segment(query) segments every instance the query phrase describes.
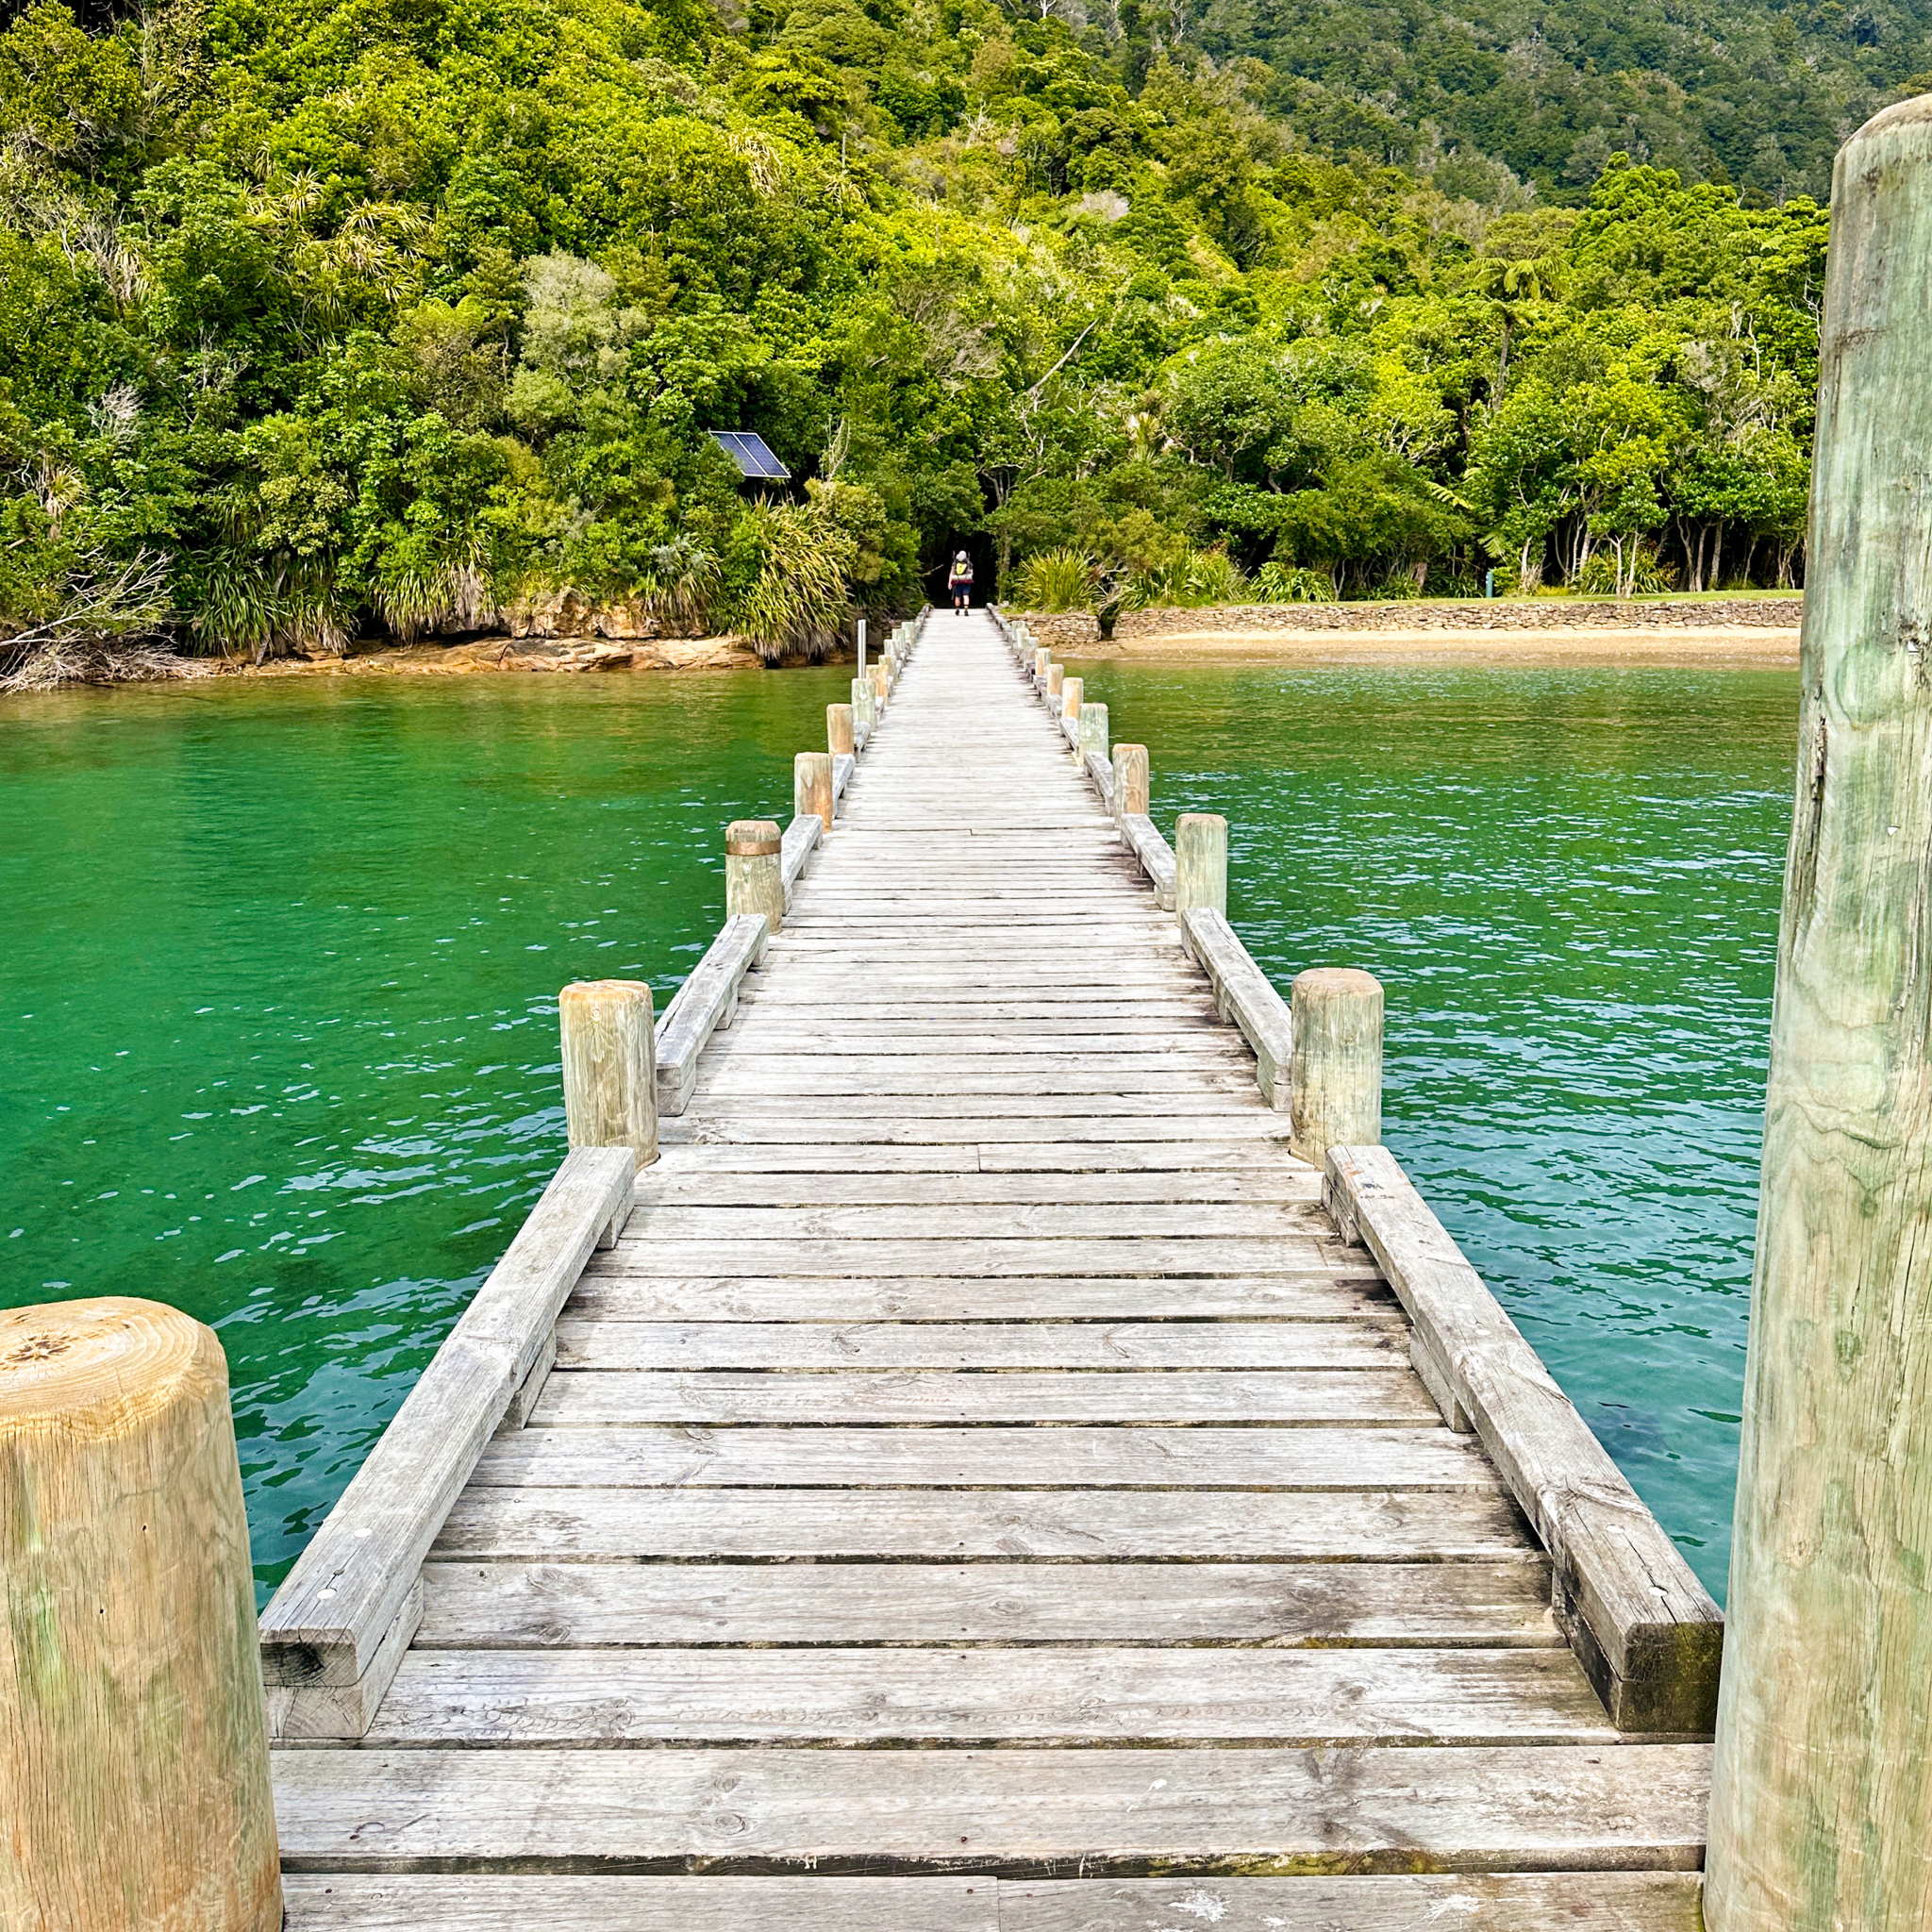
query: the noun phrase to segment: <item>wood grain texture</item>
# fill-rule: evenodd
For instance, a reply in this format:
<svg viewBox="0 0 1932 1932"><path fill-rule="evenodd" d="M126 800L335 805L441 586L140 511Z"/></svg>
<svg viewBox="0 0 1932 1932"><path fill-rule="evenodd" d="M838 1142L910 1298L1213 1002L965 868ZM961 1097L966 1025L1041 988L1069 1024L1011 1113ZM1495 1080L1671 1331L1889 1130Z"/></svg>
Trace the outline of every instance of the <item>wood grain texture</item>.
<svg viewBox="0 0 1932 1932"><path fill-rule="evenodd" d="M1223 1016L1237 1025L1255 1055L1257 1085L1273 1108L1287 1110L1289 1104L1292 1034L1290 1008L1241 941L1222 911L1208 906L1189 907L1179 921L1189 952L1204 969L1213 986Z"/></svg>
<svg viewBox="0 0 1932 1932"><path fill-rule="evenodd" d="M786 889L782 864L782 833L775 820L734 820L726 828L724 871L726 918L749 914L764 916L770 935L782 930L786 905Z"/></svg>
<svg viewBox="0 0 1932 1932"><path fill-rule="evenodd" d="M1329 1146L1373 1145L1381 1140L1381 1122L1384 1002L1381 985L1370 974L1351 969L1314 969L1298 974L1291 987L1292 1040L1289 1104L1293 1150L1317 1166L1324 1163Z"/></svg>
<svg viewBox="0 0 1932 1932"><path fill-rule="evenodd" d="M1932 872L1932 691L1924 670L1932 630L1932 424L1924 367L1932 316L1932 95L1890 107L1847 142L1836 165L1809 526L1796 793L1780 927L1734 1539L1707 1909L1716 1932L1914 1924L1932 1921L1932 1763L1924 1745L1932 1722L1931 1507L1932 1267L1924 1233L1932 1208L1932 957L1926 949L1928 872Z"/></svg>
<svg viewBox="0 0 1932 1932"><path fill-rule="evenodd" d="M558 995L562 1084L568 1141L572 1148L628 1146L641 1168L658 1158L658 1096L651 987L639 981L598 980L566 985Z"/></svg>
<svg viewBox="0 0 1932 1932"><path fill-rule="evenodd" d="M1498 1486L1472 1491L1206 1491L1194 1490L983 1490L595 1489L529 1483L500 1488L471 1487L452 1511L436 1547L444 1560L812 1562L836 1560L986 1561L1097 1564L1141 1558L1181 1566L1259 1560L1333 1564L1405 1560L1431 1566L1531 1557L1531 1539Z"/></svg>
<svg viewBox="0 0 1932 1932"><path fill-rule="evenodd" d="M1331 1148L1327 1174L1338 1217L1359 1230L1443 1371L1454 1397L1550 1552L1579 1649L1623 1729L1646 1732L1707 1731L1714 1712L1724 1629L1721 1611L1386 1149Z"/></svg>
<svg viewBox="0 0 1932 1932"><path fill-rule="evenodd" d="M0 1813L6 1821L9 1855L0 1861L0 1924L55 1932L143 1932L153 1926L275 1932L282 1913L247 1531L224 1355L213 1332L175 1308L117 1296L0 1311L0 1583L9 1613L0 1653Z"/></svg>
<svg viewBox="0 0 1932 1932"><path fill-rule="evenodd" d="M629 1214L635 1169L628 1149L587 1149L571 1153L523 1226L261 1615L263 1655L280 1682L354 1684L364 1674L414 1585L418 1569L452 1505L548 1338L566 1297L605 1230Z"/></svg>
<svg viewBox="0 0 1932 1932"><path fill-rule="evenodd" d="M636 1872L980 1872L1017 1876L1171 1870L1270 1874L1441 1871L1695 1870L1708 1795L1708 1747L1359 1748L1330 1752L1169 1749L881 1751L757 1750L284 1751L273 1754L285 1862L293 1870L405 1871L429 1864Z"/></svg>
<svg viewBox="0 0 1932 1932"><path fill-rule="evenodd" d="M1227 891L1227 821L1219 814L1183 813L1175 821L1174 847L1175 866L1174 909L1177 920L1184 920L1188 912L1199 907L1225 916Z"/></svg>
<svg viewBox="0 0 1932 1932"><path fill-rule="evenodd" d="M1077 1644L1559 1648L1562 1641L1550 1614L1547 1567L1540 1561L1436 1563L814 1562L700 1566L688 1563L433 1562L425 1567L425 1605L415 1641L418 1649L596 1649L678 1645L956 1645Z"/></svg>
<svg viewBox="0 0 1932 1932"><path fill-rule="evenodd" d="M1078 1323L1034 1321L996 1324L943 1322L596 1322L566 1315L558 1327L559 1357L566 1370L635 1371L784 1370L789 1371L918 1370L1134 1372L1151 1370L1388 1370L1407 1360L1407 1328L1398 1320L1318 1323L1213 1321Z"/></svg>
<svg viewBox="0 0 1932 1932"><path fill-rule="evenodd" d="M897 1428L686 1427L643 1424L618 1427L531 1428L491 1442L475 1466L475 1482L490 1486L574 1482L586 1487L986 1487L1414 1491L1498 1491L1497 1476L1472 1439L1433 1428L1063 1427L1000 1426Z"/></svg>
<svg viewBox="0 0 1932 1932"><path fill-rule="evenodd" d="M559 1874L291 1874L287 1882L288 1932L523 1932L544 1923L575 1932L741 1932L784 1927L789 1932L999 1932L996 1880L991 1878L587 1877ZM1622 1932L1621 1923L1605 1922L1582 1932ZM1654 1932L1677 1932L1659 1924Z"/></svg>
<svg viewBox="0 0 1932 1932"><path fill-rule="evenodd" d="M709 948L675 995L658 1026L655 1044L658 1113L675 1116L684 1111L696 1086L699 1057L719 1028L729 1025L741 984L764 953L769 932L762 914L747 912L729 916Z"/></svg>
<svg viewBox="0 0 1932 1932"><path fill-rule="evenodd" d="M601 1746L706 1743L870 1746L1186 1742L1323 1748L1374 1741L1418 1745L1610 1743L1615 1737L1597 1698L1568 1650L1086 1646L956 1647L411 1650L368 1734L371 1747L426 1745Z"/></svg>

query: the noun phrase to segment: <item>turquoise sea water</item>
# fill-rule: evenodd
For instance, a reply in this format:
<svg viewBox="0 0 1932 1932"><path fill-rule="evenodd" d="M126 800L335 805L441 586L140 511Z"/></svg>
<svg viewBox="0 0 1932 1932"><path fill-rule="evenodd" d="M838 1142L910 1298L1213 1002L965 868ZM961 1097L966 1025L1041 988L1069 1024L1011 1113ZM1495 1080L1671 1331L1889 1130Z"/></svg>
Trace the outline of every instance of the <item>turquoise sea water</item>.
<svg viewBox="0 0 1932 1932"><path fill-rule="evenodd" d="M555 993L570 978L618 975L673 989L713 937L723 910L722 826L735 815L790 814L791 753L824 744L824 705L843 696L849 670L652 676L321 678L16 700L0 712L0 772L8 826L0 859L0 1303L124 1292L175 1303L217 1326L227 1352L260 1583L283 1574L526 1211L563 1152Z"/></svg>
<svg viewBox="0 0 1932 1932"><path fill-rule="evenodd" d="M117 1291L172 1301L217 1325L227 1350L262 1585L283 1574L532 1201L562 1150L554 993L569 978L619 974L674 987L722 916L722 825L734 815L789 814L791 753L816 746L849 670L595 678L310 679L14 701L0 712L0 770L10 834L0 845L0 1303ZM1231 818L1233 917L1280 983L1309 963L1365 965L1389 986L1389 1140L1712 1587L1723 1585L1778 873L1788 815L1796 680L1765 673L1191 669L1085 666L1121 737L1151 744L1157 815L1210 808Z"/></svg>
<svg viewBox="0 0 1932 1932"><path fill-rule="evenodd" d="M1755 670L1181 667L1081 664L1087 697L1108 702L1113 738L1150 746L1153 814L1167 831L1178 810L1219 810L1230 819L1230 918L1279 986L1309 965L1358 965L1383 980L1388 1000L1385 1138L1709 1588L1722 1597L1727 1558L1777 911L1795 755L1796 673Z"/></svg>

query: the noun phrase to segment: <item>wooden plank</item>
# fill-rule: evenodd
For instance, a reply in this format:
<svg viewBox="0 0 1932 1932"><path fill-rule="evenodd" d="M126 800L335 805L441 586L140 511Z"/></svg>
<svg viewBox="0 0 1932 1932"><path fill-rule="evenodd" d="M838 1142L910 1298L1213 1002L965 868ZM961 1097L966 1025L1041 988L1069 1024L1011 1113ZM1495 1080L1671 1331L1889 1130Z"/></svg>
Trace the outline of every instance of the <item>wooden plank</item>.
<svg viewBox="0 0 1932 1932"><path fill-rule="evenodd" d="M818 1320L765 1323L591 1321L565 1315L558 1328L558 1359L565 1370L1384 1370L1407 1363L1407 1328L1401 1321L1316 1323L1181 1321L1148 1323L834 1323Z"/></svg>
<svg viewBox="0 0 1932 1932"><path fill-rule="evenodd" d="M1169 1085L1167 1091L1141 1091L1118 1085L1105 1093L991 1092L952 1094L930 1092L910 1096L859 1093L827 1097L824 1105L799 1104L776 1110L755 1095L705 1095L700 1108L704 1126L756 1121L771 1138L771 1130L800 1120L842 1122L848 1138L869 1138L873 1122L884 1120L906 1125L923 1124L940 1133L945 1121L1024 1121L1033 1124L1029 1133L990 1129L983 1138L1047 1139L1066 1131L1056 1124L1068 1118L1114 1126L1110 1137L1088 1133L1084 1138L1174 1138L1203 1129L1191 1123L1210 1122L1206 1131L1222 1139L1242 1132L1286 1141L1289 1124L1265 1107L1252 1082L1230 1078L1209 1091Z"/></svg>
<svg viewBox="0 0 1932 1932"><path fill-rule="evenodd" d="M1167 1095L1185 1078L1202 1097L1233 1095L1252 1087L1252 1070L1220 1054L1185 1055L1169 1051L1089 1060L1077 1055L1029 1058L964 1058L952 1063L851 1055L788 1058L768 1054L750 1059L722 1056L707 1085L707 1098L713 1105L736 1098L761 1097L774 1104L794 1095L816 1099L956 1096L1018 1095L1031 1102L1050 1096Z"/></svg>
<svg viewBox="0 0 1932 1932"><path fill-rule="evenodd" d="M977 1241L988 1237L1141 1242L1160 1239L1256 1240L1282 1244L1283 1257L1306 1259L1339 1247L1330 1224L1303 1202L1241 1200L1218 1202L1142 1201L1125 1217L1114 1204L1001 1201L756 1206L691 1205L660 1199L643 1204L635 1219L635 1240L620 1245L619 1263L628 1262L634 1246L678 1242L787 1241Z"/></svg>
<svg viewBox="0 0 1932 1932"><path fill-rule="evenodd" d="M1285 1112L1289 1104L1289 1075L1292 1036L1289 1006L1244 947L1223 913L1208 907L1194 907L1187 911L1181 925L1190 951L1208 973L1224 1014L1234 1022L1255 1053L1259 1089L1274 1108Z"/></svg>
<svg viewBox="0 0 1932 1932"><path fill-rule="evenodd" d="M630 1149L578 1149L568 1156L538 1204L260 1617L265 1680L281 1685L350 1687L364 1678L415 1585L417 1571L444 1518L552 1332L558 1314L593 1248L629 1210L635 1173Z"/></svg>
<svg viewBox="0 0 1932 1932"><path fill-rule="evenodd" d="M787 1932L998 1932L997 1882L991 1878L927 1876L909 1878L639 1876L484 1874L374 1874L335 1872L290 1873L285 1877L286 1932L525 1932L543 1924L570 1932L752 1932L752 1928L787 1928Z"/></svg>
<svg viewBox="0 0 1932 1932"><path fill-rule="evenodd" d="M787 826L781 840L781 872L787 893L788 912L793 888L799 880L813 851L819 844L824 833L823 822L815 813L796 814Z"/></svg>
<svg viewBox="0 0 1932 1932"><path fill-rule="evenodd" d="M473 1482L482 1486L895 1488L912 1487L1308 1490L1419 1490L1495 1492L1496 1474L1470 1439L1441 1428L1149 1426L1039 1428L991 1425L885 1429L829 1426L689 1428L648 1425L531 1429L491 1442L478 1462Z"/></svg>
<svg viewBox="0 0 1932 1932"><path fill-rule="evenodd" d="M1324 1243L1302 1234L1274 1239L1199 1236L1157 1240L1120 1235L1110 1239L1082 1236L1061 1238L894 1240L658 1239L631 1243L617 1259L619 1272L638 1277L759 1274L784 1271L797 1276L1040 1275L1106 1272L1120 1274L1255 1274L1334 1267L1346 1257L1340 1243Z"/></svg>
<svg viewBox="0 0 1932 1932"><path fill-rule="evenodd" d="M1624 1873L1597 1871L1556 1874L1350 1877L996 1881L1001 1932L1179 1932L1210 1925L1214 1932L1702 1932L1700 1878L1693 1873Z"/></svg>
<svg viewBox="0 0 1932 1932"><path fill-rule="evenodd" d="M1616 1739L1597 1697L1569 1650L1075 1646L904 1648L903 1647L411 1650L369 1731L370 1747L425 1745L601 1746L675 1743L907 1745L1014 1742L1134 1745L1182 1742L1329 1748L1375 1741L1439 1745L1610 1743Z"/></svg>
<svg viewBox="0 0 1932 1932"><path fill-rule="evenodd" d="M1708 1798L1708 1748L1692 1744L1633 1749L1596 1746L1490 1749L1364 1747L1334 1752L1074 1749L824 1752L817 1750L278 1751L272 1756L284 1866L298 1870L403 1870L429 1865L559 1870L860 1873L973 1870L1008 1876L1191 1871L1258 1875L1376 1871L1695 1869Z"/></svg>
<svg viewBox="0 0 1932 1932"><path fill-rule="evenodd" d="M1547 1569L1541 1562L1323 1563L819 1563L435 1562L424 1568L425 1608L416 1648L590 1648L712 1644L1205 1643L1555 1648L1562 1644L1550 1611Z"/></svg>
<svg viewBox="0 0 1932 1932"><path fill-rule="evenodd" d="M1119 822L1121 838L1138 858L1153 888L1157 906L1162 910L1173 911L1174 903L1175 863L1172 848L1149 817L1141 814L1124 814Z"/></svg>
<svg viewBox="0 0 1932 1932"><path fill-rule="evenodd" d="M1446 1376L1455 1398L1552 1555L1573 1640L1620 1728L1649 1732L1707 1732L1713 1724L1723 1638L1722 1612L1386 1148L1330 1148L1327 1190L1336 1214L1369 1244Z"/></svg>
<svg viewBox="0 0 1932 1932"><path fill-rule="evenodd" d="M1306 1189L1318 1184L1315 1171L1291 1153L1284 1142L1251 1140L1241 1142L1195 1141L1032 1142L1014 1146L962 1144L922 1145L859 1141L828 1145L821 1141L785 1142L659 1141L663 1158L701 1153L707 1171L724 1185L733 1177L807 1175L1019 1175L1030 1185L1051 1186L1050 1176L1101 1182L1128 1174L1207 1183L1224 1177L1237 1164L1250 1169L1257 1182L1276 1178L1284 1188Z"/></svg>
<svg viewBox="0 0 1932 1932"><path fill-rule="evenodd" d="M1311 1167L1276 1160L1251 1171L1228 1169L1112 1173L872 1174L847 1167L822 1174L747 1173L718 1169L713 1159L717 1148L675 1148L640 1176L639 1207L647 1209L664 1206L774 1208L947 1205L1085 1206L1100 1204L1206 1205L1236 1202L1271 1205L1285 1217L1331 1235L1334 1229L1319 1201L1319 1176Z"/></svg>
<svg viewBox="0 0 1932 1932"><path fill-rule="evenodd" d="M531 1424L558 1429L667 1424L712 1425L865 1424L1233 1424L1395 1426L1429 1424L1439 1420L1434 1404L1406 1362L1394 1369L1249 1371L1174 1369L1160 1373L1004 1371L999 1373L824 1371L557 1373L551 1378Z"/></svg>
<svg viewBox="0 0 1932 1932"><path fill-rule="evenodd" d="M820 1322L1229 1319L1242 1317L1330 1322L1400 1313L1394 1297L1372 1268L1352 1273L1345 1265L1254 1277L1019 1276L991 1278L965 1276L808 1279L786 1274L644 1278L588 1270L569 1304L574 1316L622 1320L789 1321L807 1306Z"/></svg>
<svg viewBox="0 0 1932 1932"><path fill-rule="evenodd" d="M730 1024L740 984L758 959L768 941L768 923L762 914L741 914L728 918L704 957L689 974L657 1025L655 1037L658 1111L673 1116L685 1112L696 1084L699 1056L716 1030Z"/></svg>

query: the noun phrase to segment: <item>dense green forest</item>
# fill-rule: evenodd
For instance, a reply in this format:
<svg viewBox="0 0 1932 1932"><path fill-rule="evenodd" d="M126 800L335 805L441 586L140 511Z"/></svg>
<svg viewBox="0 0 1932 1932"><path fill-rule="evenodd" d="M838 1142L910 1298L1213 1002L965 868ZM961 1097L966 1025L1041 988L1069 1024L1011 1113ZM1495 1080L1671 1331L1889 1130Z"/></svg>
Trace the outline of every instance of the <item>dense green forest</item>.
<svg viewBox="0 0 1932 1932"><path fill-rule="evenodd" d="M511 600L559 588L643 602L668 627L733 626L776 648L823 649L852 608L906 608L959 543L1008 591L1057 602L1466 592L1491 568L1505 590L1790 582L1799 571L1830 155L1849 129L1932 68L1932 4L1485 0L1462 9L1401 0L173 0L134 17L42 1L0 34L0 441L5 441L0 668L82 662L99 639L260 654L490 625ZM799 479L770 500L752 496L708 430L760 432Z"/></svg>

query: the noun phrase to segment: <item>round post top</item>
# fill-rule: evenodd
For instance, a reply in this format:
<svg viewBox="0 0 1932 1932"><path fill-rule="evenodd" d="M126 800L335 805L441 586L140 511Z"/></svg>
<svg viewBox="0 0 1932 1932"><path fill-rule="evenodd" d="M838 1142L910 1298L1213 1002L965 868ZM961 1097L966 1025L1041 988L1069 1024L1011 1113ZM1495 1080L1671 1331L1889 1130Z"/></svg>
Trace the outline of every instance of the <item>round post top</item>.
<svg viewBox="0 0 1932 1932"><path fill-rule="evenodd" d="M0 1310L0 1445L51 1433L88 1442L129 1436L157 1415L183 1401L201 1401L227 1388L225 1357L213 1331L174 1307L137 1298L107 1296Z"/></svg>

